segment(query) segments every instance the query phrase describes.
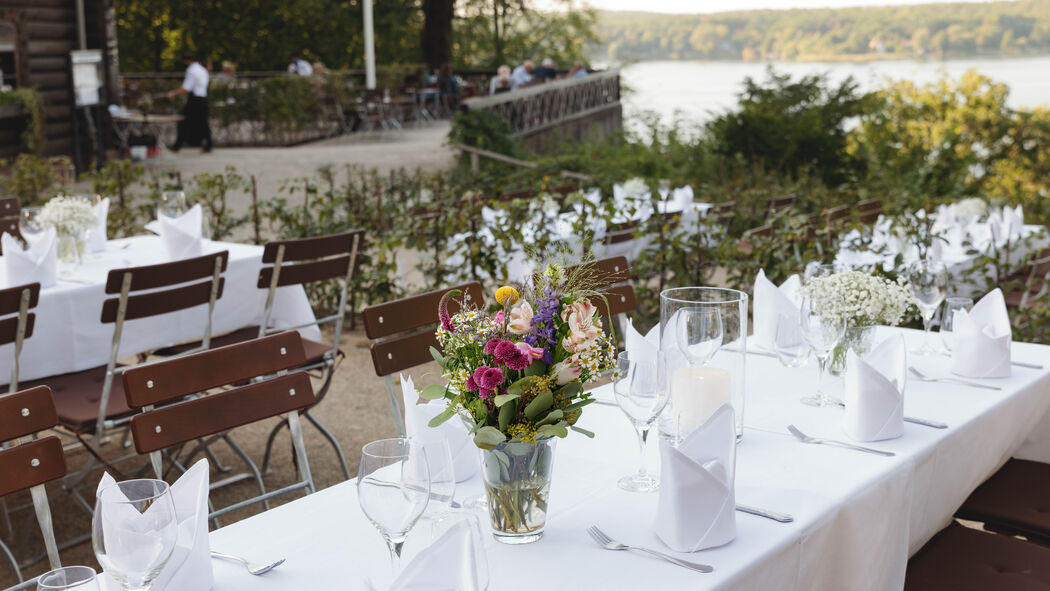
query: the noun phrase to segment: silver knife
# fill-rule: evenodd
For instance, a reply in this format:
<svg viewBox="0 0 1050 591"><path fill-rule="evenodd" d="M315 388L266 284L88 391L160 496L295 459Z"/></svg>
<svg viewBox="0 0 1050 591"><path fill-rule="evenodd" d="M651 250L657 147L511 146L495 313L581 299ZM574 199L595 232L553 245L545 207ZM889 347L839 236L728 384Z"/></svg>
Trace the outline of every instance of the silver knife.
<svg viewBox="0 0 1050 591"><path fill-rule="evenodd" d="M947 424L942 422L917 418L918 417L903 416L903 421L939 429L944 429L949 428ZM840 407L845 408L844 402L840 400L832 398L833 403Z"/></svg>
<svg viewBox="0 0 1050 591"><path fill-rule="evenodd" d="M770 511L749 506L737 504L735 507L736 511L750 514L762 517L783 523L788 523L793 522L794 518L789 514Z"/></svg>
<svg viewBox="0 0 1050 591"><path fill-rule="evenodd" d="M1041 365L1015 361L1014 361L1010 363L1015 366L1027 368L1041 370L1045 368Z"/></svg>

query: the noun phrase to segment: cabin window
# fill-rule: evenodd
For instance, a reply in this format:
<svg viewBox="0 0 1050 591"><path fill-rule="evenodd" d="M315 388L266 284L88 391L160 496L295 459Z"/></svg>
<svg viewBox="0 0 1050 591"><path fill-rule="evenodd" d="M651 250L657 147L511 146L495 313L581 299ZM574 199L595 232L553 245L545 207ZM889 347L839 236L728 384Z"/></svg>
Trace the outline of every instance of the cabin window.
<svg viewBox="0 0 1050 591"><path fill-rule="evenodd" d="M16 60L16 39L17 39L15 26L11 22L0 21L0 72L2 72L2 80L0 80L0 86L17 86Z"/></svg>

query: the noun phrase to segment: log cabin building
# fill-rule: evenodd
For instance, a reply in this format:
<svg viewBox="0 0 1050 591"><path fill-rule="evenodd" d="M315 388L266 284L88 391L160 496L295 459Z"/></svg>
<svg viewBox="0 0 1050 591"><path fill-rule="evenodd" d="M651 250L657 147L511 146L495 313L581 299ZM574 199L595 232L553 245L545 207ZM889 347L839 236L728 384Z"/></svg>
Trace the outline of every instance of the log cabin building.
<svg viewBox="0 0 1050 591"><path fill-rule="evenodd" d="M43 99L45 142L40 151L44 155L70 155L73 151L74 112L70 52L79 49L98 49L103 51L102 103L116 102L119 77L114 0L0 0L0 68L3 72L3 84L14 88L34 87ZM16 102L0 105L0 158L9 159L25 150L21 135L29 121L20 104ZM92 143L88 138L81 143L89 150ZM86 125L81 124L81 132L86 133Z"/></svg>

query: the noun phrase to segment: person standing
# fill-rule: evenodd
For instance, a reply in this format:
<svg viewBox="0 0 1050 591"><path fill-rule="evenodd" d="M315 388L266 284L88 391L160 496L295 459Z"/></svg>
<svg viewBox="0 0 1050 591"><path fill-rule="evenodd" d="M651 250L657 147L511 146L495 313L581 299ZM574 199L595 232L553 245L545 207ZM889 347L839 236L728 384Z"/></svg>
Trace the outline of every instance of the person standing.
<svg viewBox="0 0 1050 591"><path fill-rule="evenodd" d="M178 125L176 142L169 148L177 153L184 143L194 146L201 145L204 153L210 152L213 146L210 127L208 119L209 113L207 94L209 82L209 74L206 68L193 56L186 53L183 57L183 62L186 66L186 71L183 83L180 87L167 93L166 97L171 98L185 94L187 99L183 112L184 118Z"/></svg>
<svg viewBox="0 0 1050 591"><path fill-rule="evenodd" d="M297 54L290 55L290 62L288 68L289 74L300 76L309 76L313 75L313 68L309 62L300 58Z"/></svg>
<svg viewBox="0 0 1050 591"><path fill-rule="evenodd" d="M528 83L532 80L532 72L536 69L532 60L525 60L525 62L514 69L511 75L511 90L516 90L520 87Z"/></svg>

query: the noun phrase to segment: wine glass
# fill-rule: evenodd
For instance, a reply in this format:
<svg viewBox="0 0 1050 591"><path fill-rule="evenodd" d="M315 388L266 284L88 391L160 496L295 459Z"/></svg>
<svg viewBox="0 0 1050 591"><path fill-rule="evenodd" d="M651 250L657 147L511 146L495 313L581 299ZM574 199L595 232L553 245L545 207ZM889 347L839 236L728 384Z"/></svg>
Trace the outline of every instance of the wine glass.
<svg viewBox="0 0 1050 591"><path fill-rule="evenodd" d="M803 403L814 406L828 406L834 404L823 390L823 384L827 363L832 351L843 336L845 331L845 322L841 318L823 315L819 305L811 297L805 296L802 301L799 320L802 338L808 343L819 363L819 374L817 391L814 396L801 398Z"/></svg>
<svg viewBox="0 0 1050 591"><path fill-rule="evenodd" d="M425 451L428 471L430 478L430 492L429 499L423 515L432 520L437 520L450 509L456 491L456 482L454 464L449 444L445 438L440 436L431 436L419 439Z"/></svg>
<svg viewBox="0 0 1050 591"><path fill-rule="evenodd" d="M962 297L949 297L945 299L939 331L945 348L947 353L951 353L953 346L954 337L953 333L955 312L961 310L971 310L974 304L972 298Z"/></svg>
<svg viewBox="0 0 1050 591"><path fill-rule="evenodd" d="M163 191L157 203L157 212L158 216L163 215L170 218L174 218L180 216L188 211L187 199L184 191Z"/></svg>
<svg viewBox="0 0 1050 591"><path fill-rule="evenodd" d="M676 337L679 349L692 366L699 366L706 365L722 345L724 329L720 310L716 307L704 306L682 307L678 312Z"/></svg>
<svg viewBox="0 0 1050 591"><path fill-rule="evenodd" d="M906 272L909 287L922 316L924 328L923 344L912 352L924 355L937 353L930 344L929 334L933 317L947 295L948 275L945 265L939 261L928 259L920 259L909 266Z"/></svg>
<svg viewBox="0 0 1050 591"><path fill-rule="evenodd" d="M393 438L370 442L362 448L357 484L358 500L364 514L379 531L386 542L390 553L392 570L397 575L402 549L409 532L424 512L430 498L430 479L425 450L420 441L404 438Z"/></svg>
<svg viewBox="0 0 1050 591"><path fill-rule="evenodd" d="M74 589L81 591L99 591L99 585L97 579L97 574L95 570L86 566L70 566L56 569L43 574L37 580L36 591L63 591Z"/></svg>
<svg viewBox="0 0 1050 591"><path fill-rule="evenodd" d="M811 348L803 337L799 321L795 318L785 315L779 315L776 324L773 351L778 359L784 367L795 368L806 366L810 356Z"/></svg>
<svg viewBox="0 0 1050 591"><path fill-rule="evenodd" d="M125 591L148 591L167 563L175 547L178 534L178 522L169 486L164 481L152 479L137 479L110 484L97 493L92 526L92 537L95 554L103 568Z"/></svg>
<svg viewBox="0 0 1050 591"><path fill-rule="evenodd" d="M33 243L45 229L38 219L43 208L39 206L23 207L20 212L19 227L19 231L23 239L28 243Z"/></svg>
<svg viewBox="0 0 1050 591"><path fill-rule="evenodd" d="M662 358L658 352L648 359L632 358L626 350L618 355L614 384L614 393L617 404L631 422L638 434L639 448L639 469L637 474L626 476L619 480L618 484L621 489L633 492L651 492L659 489L659 481L646 473L645 448L648 433L653 423L667 404L670 392L664 373L661 368Z"/></svg>

